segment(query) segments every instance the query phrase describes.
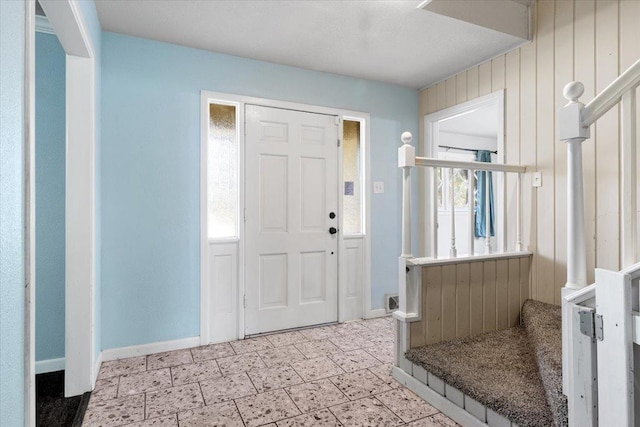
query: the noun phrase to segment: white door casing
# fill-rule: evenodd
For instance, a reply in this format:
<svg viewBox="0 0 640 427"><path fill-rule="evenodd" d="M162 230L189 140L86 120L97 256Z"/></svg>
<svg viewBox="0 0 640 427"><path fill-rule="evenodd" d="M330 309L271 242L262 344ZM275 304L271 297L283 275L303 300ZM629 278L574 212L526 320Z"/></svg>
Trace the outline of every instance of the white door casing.
<svg viewBox="0 0 640 427"><path fill-rule="evenodd" d="M331 227L338 228L339 217L330 218L330 212L338 213L338 144L339 118L335 116L252 105L246 105L245 114L246 167L245 182L245 335L338 321L338 235L328 232Z"/></svg>

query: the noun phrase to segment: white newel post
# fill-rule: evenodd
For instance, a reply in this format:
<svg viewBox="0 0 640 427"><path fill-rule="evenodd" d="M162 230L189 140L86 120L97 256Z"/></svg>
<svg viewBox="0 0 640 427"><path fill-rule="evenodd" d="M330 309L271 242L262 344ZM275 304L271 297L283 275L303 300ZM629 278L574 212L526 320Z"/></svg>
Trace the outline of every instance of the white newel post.
<svg viewBox="0 0 640 427"><path fill-rule="evenodd" d="M402 218L402 253L399 259L398 281L399 303L399 309L392 314L397 322L397 334L395 342L395 353L396 357L395 364L405 371L411 373L412 364L405 359L404 354L409 348L409 322L419 319L418 307L420 303L420 282L418 278L420 274L419 268L415 269L408 274L407 267L407 260L413 258L411 246L411 170L415 165L415 148L411 145L412 135L408 132L404 132L401 137L402 145L398 151L398 167L403 169Z"/></svg>
<svg viewBox="0 0 640 427"><path fill-rule="evenodd" d="M564 297L586 286L586 255L582 155L582 143L591 136L589 129L584 127L581 116L584 105L578 99L584 92L584 86L579 82L571 82L564 87L563 95L570 102L559 110L559 139L567 144L568 151L567 164L567 281L561 295ZM563 390L569 397L570 371L571 356L569 342L569 321L571 314L568 307L563 297L562 320L563 380Z"/></svg>

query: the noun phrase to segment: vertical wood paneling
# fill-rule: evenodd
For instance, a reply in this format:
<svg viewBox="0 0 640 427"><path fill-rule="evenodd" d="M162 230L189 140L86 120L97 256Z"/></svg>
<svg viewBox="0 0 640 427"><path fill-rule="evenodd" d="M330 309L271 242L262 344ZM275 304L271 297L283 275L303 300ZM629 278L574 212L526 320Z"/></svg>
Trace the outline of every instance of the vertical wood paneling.
<svg viewBox="0 0 640 427"><path fill-rule="evenodd" d="M514 110L519 112L520 108L520 51L516 50L507 54L505 68L506 75L505 86L505 111ZM509 164L520 164L520 119L519 114L505 114L505 161ZM515 174L506 174L506 185L507 190L506 197L506 211L515 214L517 210L516 185L517 181ZM511 251L515 250L516 237L516 224L515 215L507 215L505 219L507 234L506 238L507 242L507 250Z"/></svg>
<svg viewBox="0 0 640 427"><path fill-rule="evenodd" d="M537 216L538 220L538 244L537 248L538 292L537 299L549 303L554 303L555 285L554 265L555 253L555 200L554 196L555 184L554 144L555 126L554 59L554 20L555 0L538 2L537 59L537 89L536 93L537 101L537 170L542 173L542 186L536 189L538 202Z"/></svg>
<svg viewBox="0 0 640 427"><path fill-rule="evenodd" d="M467 99L470 100L479 97L479 67L475 67L467 71Z"/></svg>
<svg viewBox="0 0 640 427"><path fill-rule="evenodd" d="M443 265L442 270L442 322L441 326L442 330L442 340L448 340L456 338L456 312L455 308L456 304L456 265Z"/></svg>
<svg viewBox="0 0 640 427"><path fill-rule="evenodd" d="M470 302L469 263L461 263L456 265L456 277L457 281L456 286L456 337L465 337L470 335Z"/></svg>
<svg viewBox="0 0 640 427"><path fill-rule="evenodd" d="M574 17L574 80L583 82L585 90L582 98L586 101L593 98L595 94L595 0L581 0L575 2ZM583 143L583 170L585 178L584 187L586 233L587 275L588 283L593 283L595 279L594 272L596 261L595 251L596 205L596 177L595 132L591 132L592 137Z"/></svg>
<svg viewBox="0 0 640 427"><path fill-rule="evenodd" d="M596 189L597 199L596 210L596 265L601 268L619 270L619 199L618 195L619 181L618 177L619 167L619 158L618 109L614 108L602 117L595 125L597 170ZM596 4L596 65L596 94L602 90L618 76L618 31L612 31L618 27L618 2L612 1L598 0Z"/></svg>
<svg viewBox="0 0 640 427"><path fill-rule="evenodd" d="M427 308L426 313L423 313L423 317L427 322L426 330L427 332L427 344L435 343L442 340L442 333L441 329L442 319L442 267L438 266L423 268L423 279L426 275L427 280L426 295Z"/></svg>
<svg viewBox="0 0 640 427"><path fill-rule="evenodd" d="M470 280L469 284L470 290L470 334L474 336L483 332L483 262L475 262L470 264Z"/></svg>
<svg viewBox="0 0 640 427"><path fill-rule="evenodd" d="M480 96L485 95L490 93L492 88L492 64L490 61L480 65L478 72L478 82L479 94Z"/></svg>
<svg viewBox="0 0 640 427"><path fill-rule="evenodd" d="M531 173L523 175L523 244L535 254L525 273L521 267L521 300L527 297L559 304L559 292L566 279L566 146L558 140L556 116L558 108L566 103L561 94L562 87L571 80L583 81L585 93L581 100L586 103L640 56L640 0L547 0L536 2L533 8L535 34L532 43L472 68L420 93L427 100L421 103L421 111L433 112L450 105L453 98L457 104L506 87L505 124L505 155L508 163L518 163L543 172L543 187L531 188ZM595 266L618 269L620 254L618 230L620 222L619 113L614 108L592 130L592 138L583 144L585 183L585 202L588 281L593 282ZM486 277L497 274L489 268L483 268L483 305L496 303L496 297L491 303L486 294L496 291ZM507 178L507 205L509 213L515 212L513 196L515 179ZM515 240L515 230L508 224L507 248L512 250ZM499 319L483 317L483 328ZM474 332L474 318L471 310L470 333ZM474 299L474 289L470 284L470 300ZM450 92L455 80L455 95ZM523 283L530 283L530 287L523 289Z"/></svg>
<svg viewBox="0 0 640 427"><path fill-rule="evenodd" d="M456 76L456 103L461 103L467 100L467 72L462 72Z"/></svg>
<svg viewBox="0 0 640 427"><path fill-rule="evenodd" d="M509 301L508 295L509 289L509 260L501 259L496 262L496 309L497 329L504 329L509 327L509 309L508 305Z"/></svg>
<svg viewBox="0 0 640 427"><path fill-rule="evenodd" d="M449 107L456 105L456 80L455 76L450 78L445 81L446 101L446 106Z"/></svg>
<svg viewBox="0 0 640 427"><path fill-rule="evenodd" d="M510 259L508 262L508 326L512 327L517 325L519 321L519 317L521 307L520 300L521 300L520 293L520 259Z"/></svg>
<svg viewBox="0 0 640 427"><path fill-rule="evenodd" d="M496 262L491 260L483 263L483 311L484 315L483 326L483 332L494 331L497 325L496 318Z"/></svg>
<svg viewBox="0 0 640 427"><path fill-rule="evenodd" d="M410 330L410 344L412 348L456 338L460 338L514 326L518 323L521 307L529 292L529 274L530 256L505 258L495 260L481 260L469 262L446 263L442 265L424 266L422 272L422 321L411 323Z"/></svg>
<svg viewBox="0 0 640 427"><path fill-rule="evenodd" d="M555 19L554 58L555 71L554 76L554 106L564 105L566 101L562 95L563 89L566 83L573 80L573 16L574 4L573 0L556 1ZM555 231L555 263L554 280L559 281L566 277L567 251L566 233L567 227L566 202L567 198L567 148L565 144L559 141L557 121L554 121L555 169L554 177L555 185ZM560 304L560 288L555 286L555 282L551 282L553 293L553 303Z"/></svg>

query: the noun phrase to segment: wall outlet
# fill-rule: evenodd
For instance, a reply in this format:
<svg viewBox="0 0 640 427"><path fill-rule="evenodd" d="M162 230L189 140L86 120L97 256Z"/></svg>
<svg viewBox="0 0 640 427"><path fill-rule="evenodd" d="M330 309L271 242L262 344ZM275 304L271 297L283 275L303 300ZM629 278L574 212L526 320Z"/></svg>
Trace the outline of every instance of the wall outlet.
<svg viewBox="0 0 640 427"><path fill-rule="evenodd" d="M538 171L533 173L532 184L533 187L541 187L542 185L542 173Z"/></svg>
<svg viewBox="0 0 640 427"><path fill-rule="evenodd" d="M373 190L374 194L379 194L384 193L384 182L380 181L377 181L373 183Z"/></svg>

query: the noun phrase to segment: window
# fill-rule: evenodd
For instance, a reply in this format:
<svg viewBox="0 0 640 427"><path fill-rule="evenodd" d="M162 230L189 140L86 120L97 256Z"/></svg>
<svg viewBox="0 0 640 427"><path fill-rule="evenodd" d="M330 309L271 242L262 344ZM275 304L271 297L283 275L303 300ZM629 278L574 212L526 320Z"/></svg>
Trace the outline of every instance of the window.
<svg viewBox="0 0 640 427"><path fill-rule="evenodd" d="M207 153L208 168L207 173L207 233L209 239L238 238L238 140L236 106L210 103L209 108L209 121Z"/></svg>
<svg viewBox="0 0 640 427"><path fill-rule="evenodd" d="M343 222L344 234L362 234L362 183L361 150L361 123L357 121L345 120L343 122L343 212L344 218Z"/></svg>

